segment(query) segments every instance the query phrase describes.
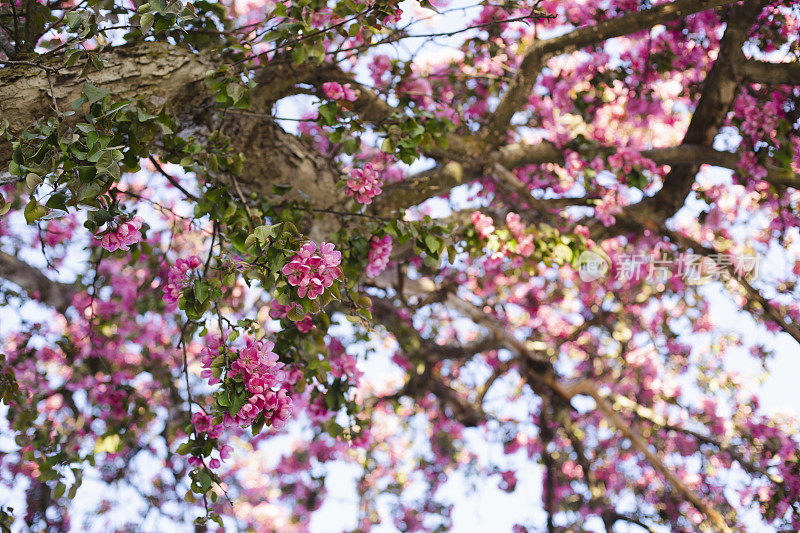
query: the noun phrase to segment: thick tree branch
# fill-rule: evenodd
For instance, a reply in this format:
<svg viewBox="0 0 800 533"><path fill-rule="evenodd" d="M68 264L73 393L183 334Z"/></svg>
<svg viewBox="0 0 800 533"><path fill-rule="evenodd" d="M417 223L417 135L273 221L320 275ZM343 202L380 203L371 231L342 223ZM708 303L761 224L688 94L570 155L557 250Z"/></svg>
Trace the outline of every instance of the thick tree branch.
<svg viewBox="0 0 800 533"><path fill-rule="evenodd" d="M734 101L741 80L736 74L737 64L745 59L741 49L748 36L749 31L766 2L765 0L750 0L731 9L726 29L720 44L717 58L705 80L701 94L684 137L682 144L711 147ZM600 228L596 220L592 231L595 237L600 238L627 232L634 229L629 222L631 218L648 219L660 224L675 214L683 205L691 189L700 166L699 162L675 164L665 178L662 188L652 196L623 210L617 224L609 228Z"/></svg>
<svg viewBox="0 0 800 533"><path fill-rule="evenodd" d="M734 171L738 169L742 154L740 153L717 150L710 146L683 143L678 146L658 148L645 149L638 152L644 157L653 161L658 164L673 166L691 164L707 164L729 169ZM559 164L564 162L564 155L563 151L550 142L544 142L534 145L519 143L509 144L499 149L497 159L498 163L510 169L533 164L555 163ZM788 173L774 164L769 163L764 166L767 171L766 181L776 185L783 185L795 187L800 186L800 176ZM595 155L609 155L614 153L614 148L598 148L597 153L581 154L588 158Z"/></svg>
<svg viewBox="0 0 800 533"><path fill-rule="evenodd" d="M373 315L393 333L396 338L413 342L416 354L422 359L429 363L435 363L444 360L467 361L477 354L490 350L495 350L503 347L503 342L493 334L486 335L474 341L463 343L457 343L439 344L422 336L416 329L405 327L398 312L400 308L387 298L373 298Z"/></svg>
<svg viewBox="0 0 800 533"><path fill-rule="evenodd" d="M156 107L166 104L169 111L177 111L189 106L194 102L206 73L213 63L204 55L160 42L149 42L140 44L111 48L102 53L106 66L101 70L90 69L82 78L83 62L71 67L64 66L59 57L35 58L25 64L16 64L0 70L0 114L10 122L10 132L14 135L43 117L52 115L51 105L54 99L62 108L69 108L69 104L79 97L85 81L108 90L117 100L142 98ZM5 164L10 156L10 143L2 139L0 143L0 164ZM52 94L48 78L48 70L53 78Z"/></svg>
<svg viewBox="0 0 800 533"><path fill-rule="evenodd" d="M105 88L117 99L143 99L157 108L164 106L176 117L181 129L177 134L185 138L193 137L202 145L215 131L221 131L230 138L232 145L246 156L246 165L239 179L247 193L262 196L272 194L272 186L276 184L292 184L294 199L309 200L317 207L330 207L344 198L331 193L335 182L341 177L328 158L310 148L298 138L283 131L267 114L245 116L220 110L204 83L205 74L217 64L206 55L161 42L148 42L107 49L103 55L106 65L101 71L91 70L82 78L83 64L66 68L55 58L40 58L0 70L0 114L9 121L12 136L39 119L54 114L50 107L55 100L61 108L68 108L70 102L78 98L85 82ZM306 69L293 78L283 75L281 84L273 83L274 79L264 74L265 81L252 91L252 99L258 103L270 102L287 95L294 84L315 79L315 69ZM0 140L0 165L7 164L11 154L11 144ZM52 94L47 74L55 77Z"/></svg>
<svg viewBox="0 0 800 533"><path fill-rule="evenodd" d="M62 313L70 306L72 298L76 291L76 286L53 281L43 274L41 270L5 252L0 251L0 277L17 285L33 298L57 310Z"/></svg>
<svg viewBox="0 0 800 533"><path fill-rule="evenodd" d="M370 212L380 215L390 213L401 208L410 207L431 198L441 195L446 195L453 188L476 179L476 174L471 172L458 162L450 162L409 177L401 182L386 185L383 193L379 196L371 207Z"/></svg>
<svg viewBox="0 0 800 533"><path fill-rule="evenodd" d="M751 82L772 85L800 85L800 62L784 63L771 63L771 62L748 59L738 68L738 72L747 80Z"/></svg>
<svg viewBox="0 0 800 533"><path fill-rule="evenodd" d="M560 209L568 206L584 204L586 200L582 198L571 198L539 199L532 197L527 186L518 179L515 174L499 163L493 167L501 186L511 190L527 203L530 208L538 212L544 212L554 209Z"/></svg>
<svg viewBox="0 0 800 533"><path fill-rule="evenodd" d="M387 185L382 195L378 198L370 211L378 214L387 214L399 209L420 203L434 197L448 194L453 187L469 183L485 175L487 169L476 160L472 165L453 161L409 177L401 182ZM716 150L710 146L683 144L677 146L642 150L640 154L656 163L673 166L693 164L704 164L737 170L741 157L739 153ZM497 170L499 164L507 170L529 165L564 162L564 151L547 141L537 144L513 143L502 147L490 156L492 165L499 177L507 178L509 174ZM768 162L765 166L767 173L765 180L773 185L800 188L800 176L788 173L774 164ZM557 198L545 200L535 200L540 209L555 209L583 203L580 198ZM530 192L524 192L519 186L526 187L515 176L511 187L530 205L525 196L530 196ZM612 154L614 148L597 148L597 154L582 154L586 156ZM504 179L505 185L511 185L511 180Z"/></svg>
<svg viewBox="0 0 800 533"><path fill-rule="evenodd" d="M15 59L17 54L15 45L10 38L3 29L0 29L0 49L5 53L7 57L11 59Z"/></svg>
<svg viewBox="0 0 800 533"><path fill-rule="evenodd" d="M574 52L582 48L613 38L637 32L661 24L682 18L688 15L732 3L731 0L679 0L598 23L594 26L580 28L562 36L535 42L526 50L518 71L491 117L484 133L491 145L496 146L502 143L513 116L524 104L530 96L536 79L546 60L556 55Z"/></svg>

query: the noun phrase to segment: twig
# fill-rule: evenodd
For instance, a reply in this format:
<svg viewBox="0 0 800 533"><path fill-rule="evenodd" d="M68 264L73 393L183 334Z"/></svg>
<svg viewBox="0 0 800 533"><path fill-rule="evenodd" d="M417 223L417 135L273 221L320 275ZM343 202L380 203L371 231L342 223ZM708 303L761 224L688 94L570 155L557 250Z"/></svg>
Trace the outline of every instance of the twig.
<svg viewBox="0 0 800 533"><path fill-rule="evenodd" d="M653 468L661 473L672 486L681 494L701 513L713 522L717 531L728 533L732 531L729 527L720 513L715 509L711 507L683 483L663 462L650 448L647 442L639 435L632 430L630 424L625 422L604 397L600 394L595 385L587 380L584 384L583 391L594 399L597 406L606 419L620 431L631 443L637 450L643 454Z"/></svg>
<svg viewBox="0 0 800 533"><path fill-rule="evenodd" d="M196 201L198 200L198 197L188 191L183 187L180 184L176 179L166 172L157 160L152 156L148 157L160 174L161 174L174 186L180 191L189 199Z"/></svg>

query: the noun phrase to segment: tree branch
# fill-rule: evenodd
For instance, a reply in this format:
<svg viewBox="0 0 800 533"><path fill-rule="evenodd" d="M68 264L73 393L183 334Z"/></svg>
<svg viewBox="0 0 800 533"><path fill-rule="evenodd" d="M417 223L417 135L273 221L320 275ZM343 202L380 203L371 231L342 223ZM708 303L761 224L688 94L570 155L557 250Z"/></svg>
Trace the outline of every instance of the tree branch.
<svg viewBox="0 0 800 533"><path fill-rule="evenodd" d="M779 483L780 479L769 473L766 469L761 467L745 458L735 447L724 443L712 437L690 429L672 424L649 408L645 407L630 399L619 395L613 395L612 399L615 408L620 407L626 408L633 412L639 418L663 429L669 431L684 433L693 437L698 441L716 447L719 451L727 453L746 470L752 473L758 473L763 475L774 483Z"/></svg>
<svg viewBox="0 0 800 533"><path fill-rule="evenodd" d="M447 194L452 188L472 182L484 175L484 166L476 159L472 164L453 161L416 174L400 182L386 185L383 194L377 198L370 211L379 214L386 214L398 209L415 205L434 197ZM514 181L508 179L508 170L524 166L548 163L560 164L564 162L564 152L552 143L545 141L538 144L514 143L501 147L488 158L501 179L524 198L531 194L518 186L526 187L514 176ZM640 154L656 163L673 166L707 164L737 171L741 157L740 153L717 150L712 147L695 144L682 144L678 146L640 150ZM800 188L800 175L789 173L771 162L764 165L767 172L765 181L777 186ZM581 204L581 198L566 198L542 200L533 199L541 209L554 209ZM614 153L614 148L598 147L597 155ZM499 171L497 165L504 167L506 172ZM592 153L583 156L596 155Z"/></svg>
<svg viewBox="0 0 800 533"><path fill-rule="evenodd" d="M497 146L502 142L514 114L522 107L529 97L537 77L546 60L553 56L573 52L585 47L613 38L637 32L661 24L682 18L692 14L732 3L731 0L678 0L676 1L601 22L593 26L580 28L561 36L536 42L529 47L525 53L516 75L489 120L484 134L492 146Z"/></svg>
<svg viewBox="0 0 800 533"><path fill-rule="evenodd" d="M36 268L5 252L0 251L0 277L17 285L35 299L55 309L63 314L71 304L72 297L77 291L77 286L53 281L43 274L40 269Z"/></svg>
<svg viewBox="0 0 800 533"><path fill-rule="evenodd" d="M800 344L800 325L792 321L787 322L781 312L743 277L737 274L733 265L717 263L719 267L725 270L744 290L750 302L754 301L758 303L765 315ZM692 249L697 253L715 261L715 258L719 252L677 232L664 228L657 230L664 234L669 240L685 249Z"/></svg>
<svg viewBox="0 0 800 533"><path fill-rule="evenodd" d="M742 47L754 22L767 2L763 0L750 0L732 9L725 32L721 40L717 58L707 76L699 99L681 145L697 145L712 148L714 140L732 105L738 89L740 80L735 71L737 64L744 60ZM662 188L652 196L626 208L618 218L620 223L608 228L600 228L598 220L593 222L593 236L600 238L611 236L633 230L629 223L631 218L648 219L660 224L679 210L690 192L700 165L696 162L675 164L665 178Z"/></svg>
<svg viewBox="0 0 800 533"><path fill-rule="evenodd" d="M740 66L738 70L745 79L751 82L772 85L800 85L800 62L786 63L771 63L771 62L748 59Z"/></svg>
<svg viewBox="0 0 800 533"><path fill-rule="evenodd" d="M599 409L609 422L628 439L637 450L644 455L653 468L660 472L675 489L685 498L701 513L711 519L718 531L727 532L731 530L720 513L711 507L683 483L661 460L651 449L645 440L631 429L630 424L625 422L601 394L593 384L587 381L583 392L594 399Z"/></svg>

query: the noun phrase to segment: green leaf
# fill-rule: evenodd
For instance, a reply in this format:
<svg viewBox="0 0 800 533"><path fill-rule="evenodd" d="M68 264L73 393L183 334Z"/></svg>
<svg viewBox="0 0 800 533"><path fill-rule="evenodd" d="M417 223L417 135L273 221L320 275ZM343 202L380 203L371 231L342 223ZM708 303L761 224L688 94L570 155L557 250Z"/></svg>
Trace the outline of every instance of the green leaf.
<svg viewBox="0 0 800 533"><path fill-rule="evenodd" d="M335 125L338 121L338 107L334 104L326 104L318 107L318 112L319 116L323 119L325 124L329 126Z"/></svg>
<svg viewBox="0 0 800 533"><path fill-rule="evenodd" d="M154 15L151 13L146 13L140 16L140 22L141 32L144 34L148 33L152 27L153 23L155 19Z"/></svg>
<svg viewBox="0 0 800 533"><path fill-rule="evenodd" d="M63 191L57 191L50 196L45 205L52 209L57 209L63 211L68 211L67 207L66 202L68 198L67 194Z"/></svg>
<svg viewBox="0 0 800 533"><path fill-rule="evenodd" d="M207 282L203 281L197 281L194 286L194 293L196 298L198 302L202 303L206 302L209 296L209 286Z"/></svg>
<svg viewBox="0 0 800 533"><path fill-rule="evenodd" d="M252 432L252 435L255 436L259 434L263 428L265 424L265 420L262 414L254 423L253 423L251 428Z"/></svg>
<svg viewBox="0 0 800 533"><path fill-rule="evenodd" d="M49 209L45 207L40 205L35 199L31 199L24 209L24 215L26 220L29 224L35 221L40 219L49 213Z"/></svg>
<svg viewBox="0 0 800 533"><path fill-rule="evenodd" d="M80 25L82 21L82 16L80 12L75 11L71 11L66 14L65 19L70 30L73 31L77 30Z"/></svg>
<svg viewBox="0 0 800 533"><path fill-rule="evenodd" d="M241 99L245 92L245 88L241 85L237 83L230 83L226 88L227 93L233 100L235 102Z"/></svg>
<svg viewBox="0 0 800 533"><path fill-rule="evenodd" d="M287 314L287 318L293 322L297 322L301 320L306 316L306 312L299 306L294 306L289 310Z"/></svg>
<svg viewBox="0 0 800 533"><path fill-rule="evenodd" d="M106 88L98 87L88 82L84 83L83 92L86 97L91 103L95 103L103 99L109 95L109 92Z"/></svg>
<svg viewBox="0 0 800 533"><path fill-rule="evenodd" d="M100 181L92 181L88 183L81 183L76 191L77 200L85 200L89 198L94 198L105 192L105 188Z"/></svg>
<svg viewBox="0 0 800 533"><path fill-rule="evenodd" d="M43 182L42 177L34 173L28 173L26 177L26 183L28 187L31 191L37 187Z"/></svg>
<svg viewBox="0 0 800 533"><path fill-rule="evenodd" d="M235 416L244 405L246 401L244 393L233 397L231 400L230 412L231 416Z"/></svg>
<svg viewBox="0 0 800 533"><path fill-rule="evenodd" d="M254 229L253 234L259 242L262 245L266 244L270 238L277 236L279 229L280 224L276 224L272 225L265 225L259 226Z"/></svg>
<svg viewBox="0 0 800 533"><path fill-rule="evenodd" d="M334 296L332 290L325 290L319 297L318 301L321 308L323 308L328 305L329 302L333 300Z"/></svg>
<svg viewBox="0 0 800 533"><path fill-rule="evenodd" d="M230 407L231 403L229 399L225 393L221 393L217 395L216 399L218 404L222 407Z"/></svg>
<svg viewBox="0 0 800 533"><path fill-rule="evenodd" d="M441 240L434 236L428 233L425 238L425 242L426 246L431 253L436 254L442 244L443 244Z"/></svg>

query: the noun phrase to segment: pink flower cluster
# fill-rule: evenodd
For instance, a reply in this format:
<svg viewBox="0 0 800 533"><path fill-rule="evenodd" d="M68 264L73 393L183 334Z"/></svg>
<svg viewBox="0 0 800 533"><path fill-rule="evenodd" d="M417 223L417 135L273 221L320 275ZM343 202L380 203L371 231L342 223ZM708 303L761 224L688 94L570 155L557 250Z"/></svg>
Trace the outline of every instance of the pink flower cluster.
<svg viewBox="0 0 800 533"><path fill-rule="evenodd" d="M608 164L611 169L619 172L621 170L622 174L629 174L636 168L644 170L654 174L659 172L659 167L651 160L642 156L640 152L631 148L619 147L616 152L608 157Z"/></svg>
<svg viewBox="0 0 800 533"><path fill-rule="evenodd" d="M515 213L508 213L506 217L506 224L517 242L515 250L516 253L522 256L527 257L531 256L535 250L535 245L533 236L526 233L524 224L523 224L519 215Z"/></svg>
<svg viewBox="0 0 800 533"><path fill-rule="evenodd" d="M78 224L77 220L74 214L71 214L61 220L55 219L48 222L45 233L43 238L46 245L51 247L62 243L72 238L73 232L77 228Z"/></svg>
<svg viewBox="0 0 800 533"><path fill-rule="evenodd" d="M492 218L483 214L478 211L474 211L470 216L470 218L477 231L480 238L485 239L495 231Z"/></svg>
<svg viewBox="0 0 800 533"><path fill-rule="evenodd" d="M180 299L182 291L187 285L190 279L189 272L190 270L198 268L202 263L199 257L193 256L188 259L178 259L173 267L170 268L167 277L168 284L163 287L163 301L171 305L176 304Z"/></svg>
<svg viewBox="0 0 800 533"><path fill-rule="evenodd" d="M123 250L127 251L131 245L138 243L143 239L140 231L143 221L140 217L136 216L131 220L120 225L114 230L110 230L101 236L97 236L100 240L103 248L111 252L118 250Z"/></svg>
<svg viewBox="0 0 800 533"><path fill-rule="evenodd" d="M339 340L333 339L329 344L329 362L331 369L331 374L336 378L342 379L346 377L352 385L357 386L363 374L358 368L356 358L352 355L347 353Z"/></svg>
<svg viewBox="0 0 800 533"><path fill-rule="evenodd" d="M391 236L387 235L380 239L373 237L370 242L371 247L368 258L368 264L366 268L366 274L370 277L377 277L387 266L392 250L392 240Z"/></svg>
<svg viewBox="0 0 800 533"><path fill-rule="evenodd" d="M314 422L321 423L326 421L332 417L335 413L329 409L325 400L324 394L321 394L312 400L309 400L307 407L307 411L309 416Z"/></svg>
<svg viewBox="0 0 800 533"><path fill-rule="evenodd" d="M327 82L323 84L323 90L326 96L334 100L340 100L355 101L357 98L357 94L350 84L340 84L336 82Z"/></svg>
<svg viewBox="0 0 800 533"><path fill-rule="evenodd" d="M334 244L322 242L317 253L316 243L310 242L302 246L299 252L291 258L290 262L283 267L282 272L286 276L290 285L297 287L297 295L302 298L307 296L311 299L317 298L324 290L332 285L333 281L341 277L342 272L339 266L341 261L341 252L334 250Z"/></svg>
<svg viewBox="0 0 800 533"><path fill-rule="evenodd" d="M195 427L197 433L206 433L210 438L215 439L220 437L223 429L221 425L214 424L211 416L201 411L194 413L191 418L192 423Z"/></svg>
<svg viewBox="0 0 800 533"><path fill-rule="evenodd" d="M385 83L384 77L391 73L392 62L389 56L385 55L377 55L371 58L371 63L367 66L374 85L380 85Z"/></svg>
<svg viewBox="0 0 800 533"><path fill-rule="evenodd" d="M615 223L615 215L619 214L624 206L628 204L625 198L620 195L617 191L611 190L605 193L595 207L595 216L604 226L609 227Z"/></svg>
<svg viewBox="0 0 800 533"><path fill-rule="evenodd" d="M193 413L191 420L197 434L206 433L210 439L217 439L221 436L223 429L223 425L214 423L212 416L201 411ZM221 461L225 461L233 451L230 445L224 445L219 450L220 459L214 458L209 459L208 467L215 469L221 467ZM191 456L188 461L190 465L198 468L203 466L203 461L201 457Z"/></svg>
<svg viewBox="0 0 800 533"><path fill-rule="evenodd" d="M241 379L250 395L242 407L234 413L225 412L222 424L226 427L237 425L244 427L251 425L263 414L266 424L281 429L292 412L292 401L285 388L286 375L283 369L284 364L278 361L278 356L271 350L275 347L273 342L255 340L248 336L245 340L245 347L237 350L238 356L230 366L226 377ZM225 357L219 354L222 343L220 337L211 337L201 352L201 361L204 368L200 374L212 385L221 381L213 376L212 364L218 357Z"/></svg>
<svg viewBox="0 0 800 533"><path fill-rule="evenodd" d="M348 188L345 193L349 196L354 196L358 202L367 205L372 204L372 199L382 192L382 181L378 175L378 173L371 164L367 163L363 169L357 168L350 171L350 176L346 183Z"/></svg>

